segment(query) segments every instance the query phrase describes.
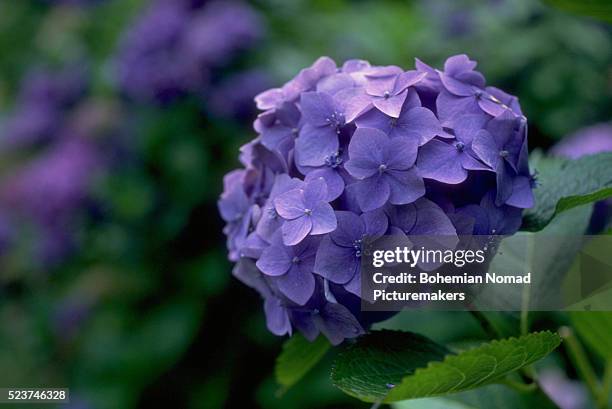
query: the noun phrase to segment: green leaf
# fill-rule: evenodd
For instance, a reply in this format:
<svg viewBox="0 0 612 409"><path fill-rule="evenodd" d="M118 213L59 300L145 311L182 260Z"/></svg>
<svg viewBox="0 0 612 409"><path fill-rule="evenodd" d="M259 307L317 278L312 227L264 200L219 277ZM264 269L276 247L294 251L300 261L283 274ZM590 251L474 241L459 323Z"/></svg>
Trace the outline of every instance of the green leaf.
<svg viewBox="0 0 612 409"><path fill-rule="evenodd" d="M472 390L444 397L425 398L398 402L392 405L393 409L491 409L489 408L502 409L532 408L545 409L557 409L557 406L552 403L541 391L535 391L527 394L523 393L519 393L502 385L489 385L476 390Z"/></svg>
<svg viewBox="0 0 612 409"><path fill-rule="evenodd" d="M529 292L528 305L534 305L530 300L552 300L560 296L565 277L581 249L583 244L583 236L588 226L592 212L592 205L585 205L567 211L561 214L543 229L537 232L519 232L515 235L504 239L501 243L497 254L493 259L488 271L529 271L534 272L532 285ZM517 300L522 300L524 288L520 286L505 287L493 286L486 286L479 295L486 300L495 300L501 305L505 304L512 305Z"/></svg>
<svg viewBox="0 0 612 409"><path fill-rule="evenodd" d="M324 336L319 336L315 341L310 342L298 333L284 343L282 352L277 359L275 371L277 382L286 389L298 382L325 354L331 346L329 342Z"/></svg>
<svg viewBox="0 0 612 409"><path fill-rule="evenodd" d="M612 360L612 312L602 311L604 312L594 311L579 311L570 313L571 322L582 340L594 351L607 360Z"/></svg>
<svg viewBox="0 0 612 409"><path fill-rule="evenodd" d="M413 373L416 368L425 367L430 361L440 361L451 352L446 348L423 336L409 332L383 330L373 332L358 339L357 343L349 346L340 352L334 363L331 376L334 384L348 394L366 401L376 401L384 398L389 391L389 385L399 384L405 376Z"/></svg>
<svg viewBox="0 0 612 409"><path fill-rule="evenodd" d="M612 2L609 0L546 0L547 3L560 9L570 13L592 17L608 22L612 22Z"/></svg>
<svg viewBox="0 0 612 409"><path fill-rule="evenodd" d="M357 343L349 347L338 356L332 372L332 379L335 385L347 393L365 401L373 402L378 401L393 402L403 400L437 396L464 391L495 382L506 375L538 360L547 355L560 344L559 335L548 332L533 333L525 336L493 341L457 354L447 354L443 358L444 348L425 338L412 333L396 333L385 331L360 338Z"/></svg>
<svg viewBox="0 0 612 409"><path fill-rule="evenodd" d="M534 191L536 202L535 206L525 212L523 227L528 230L539 230L546 226L556 215L572 208L585 204L601 200L612 196L612 153L604 153L588 156L575 160L571 160L559 158L545 157L536 152L532 157L532 165L538 173L538 180L539 186Z"/></svg>

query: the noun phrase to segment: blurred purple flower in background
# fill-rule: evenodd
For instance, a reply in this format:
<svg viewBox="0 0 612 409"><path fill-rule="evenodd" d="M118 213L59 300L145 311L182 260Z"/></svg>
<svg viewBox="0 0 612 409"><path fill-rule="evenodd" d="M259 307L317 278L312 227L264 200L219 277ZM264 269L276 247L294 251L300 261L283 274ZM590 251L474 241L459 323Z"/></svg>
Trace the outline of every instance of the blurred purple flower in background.
<svg viewBox="0 0 612 409"><path fill-rule="evenodd" d="M214 87L209 90L207 102L210 110L213 114L222 117L230 117L240 119L252 119L252 115L255 110L253 103L253 97L270 86L271 81L268 75L262 70L249 70L231 75L223 79Z"/></svg>
<svg viewBox="0 0 612 409"><path fill-rule="evenodd" d="M27 74L23 80L16 102L5 123L3 135L0 141L0 149L19 147L25 147L29 145L49 141L59 131L66 120L67 113L86 93L88 86L88 69L82 64L75 64L58 71L36 69Z"/></svg>
<svg viewBox="0 0 612 409"><path fill-rule="evenodd" d="M554 370L545 370L540 375L539 383L544 391L557 406L561 409L582 409L588 407L588 394L586 389L582 383L578 381L573 381L567 378L562 372Z"/></svg>
<svg viewBox="0 0 612 409"><path fill-rule="evenodd" d="M100 164L100 159L94 147L85 140L71 139L59 142L59 143L6 176L0 189L0 200L10 208L13 214L35 223L38 227L39 255L42 260L51 263L61 258L71 247L71 222L75 212L84 203L93 174Z"/></svg>
<svg viewBox="0 0 612 409"><path fill-rule="evenodd" d="M269 331L278 335L291 334L296 328L312 341L321 332L334 344L361 334L375 318L361 312L359 262L363 237L397 233L402 235L513 234L520 226L522 210L534 204L527 160L527 127L516 98L486 85L483 75L475 71L476 63L463 54L448 59L442 72L417 61L417 71L405 71L396 66L375 67L364 61L347 61L341 68L324 56L280 88L265 91L256 97L257 107L263 110L253 126L260 135L241 149L240 159L245 168L227 174L218 207L226 225L229 259L237 262L233 275L262 294ZM432 102L424 106L422 98Z"/></svg>
<svg viewBox="0 0 612 409"><path fill-rule="evenodd" d="M612 123L601 123L584 128L577 131L563 139L550 149L550 154L571 159L577 159L584 156L607 152L612 152ZM612 198L595 203L593 212L589 229L592 233L600 232L609 228L612 221Z"/></svg>
<svg viewBox="0 0 612 409"><path fill-rule="evenodd" d="M6 212L0 209L0 256L7 250L10 245L13 230L11 226L9 218Z"/></svg>
<svg viewBox="0 0 612 409"><path fill-rule="evenodd" d="M233 1L218 1L199 4L186 0L156 0L125 34L116 61L116 66L119 85L128 96L136 100L168 102L185 95L207 95L216 84L219 71L223 68L223 75L236 56L256 45L263 34L263 21L259 14L247 4ZM260 75L235 77L236 84L223 83L221 87L225 92L232 91L225 102L217 97L213 104L220 112L228 112L227 103L242 104L236 100L248 93L247 99L251 100L264 84L257 85L264 78Z"/></svg>
<svg viewBox="0 0 612 409"><path fill-rule="evenodd" d="M14 234L13 239L26 238L33 260L51 266L63 259L75 245L75 221L83 213L83 205L87 203L91 186L97 171L101 170L104 160L97 138L101 129L108 126L113 117L105 106L86 99L89 79L85 64L70 64L59 70L38 70L23 79L17 102L5 121L6 132L0 142L0 154L8 164L0 175L0 203L5 215L22 234Z"/></svg>
<svg viewBox="0 0 612 409"><path fill-rule="evenodd" d="M575 159L586 155L590 155L603 152L612 152L612 123L602 123L581 129L566 137L551 149L551 153L557 156Z"/></svg>

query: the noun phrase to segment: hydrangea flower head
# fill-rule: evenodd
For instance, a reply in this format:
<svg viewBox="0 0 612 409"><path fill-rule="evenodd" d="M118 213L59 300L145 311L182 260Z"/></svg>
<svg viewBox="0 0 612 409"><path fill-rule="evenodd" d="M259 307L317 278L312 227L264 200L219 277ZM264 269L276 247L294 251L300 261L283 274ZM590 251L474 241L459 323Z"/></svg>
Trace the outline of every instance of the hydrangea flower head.
<svg viewBox="0 0 612 409"><path fill-rule="evenodd" d="M362 334L379 316L361 311L361 256L365 237L376 238L388 234L442 236L512 234L520 227L522 209L533 206L532 181L527 161L527 123L516 98L496 88L487 86L483 75L475 70L476 63L463 54L449 58L441 71L417 60L416 69L406 71L396 66L373 66L363 60L351 60L338 67L334 61L324 56L281 87L268 90L254 98L261 112L253 125L258 136L241 149L240 160L244 168L228 173L218 207L224 221L230 260L236 262L233 275L262 294L269 331L281 336L298 330L311 341L321 333L335 344Z"/></svg>

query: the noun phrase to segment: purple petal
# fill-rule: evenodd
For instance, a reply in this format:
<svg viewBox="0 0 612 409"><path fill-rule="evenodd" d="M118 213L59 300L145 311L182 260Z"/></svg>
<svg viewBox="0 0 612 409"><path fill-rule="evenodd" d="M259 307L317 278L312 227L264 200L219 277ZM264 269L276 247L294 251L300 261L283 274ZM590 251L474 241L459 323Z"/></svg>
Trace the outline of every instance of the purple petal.
<svg viewBox="0 0 612 409"><path fill-rule="evenodd" d="M329 167L325 167L323 168L317 169L307 174L305 178L305 182L309 182L315 179L319 178L323 178L327 185L328 190L328 194L324 201L330 202L336 199L341 195L344 190L345 184L343 178L339 175L338 171Z"/></svg>
<svg viewBox="0 0 612 409"><path fill-rule="evenodd" d="M387 98L383 97L376 97L373 101L374 106L384 113L394 118L398 118L400 114L401 110L403 104L406 99L408 91L404 90L398 94L391 96Z"/></svg>
<svg viewBox="0 0 612 409"><path fill-rule="evenodd" d="M304 118L306 122L316 127L321 127L329 125L329 119L335 110L335 105L332 96L326 93L320 92L305 92L301 94L300 101L300 107Z"/></svg>
<svg viewBox="0 0 612 409"><path fill-rule="evenodd" d="M366 178L375 174L382 163L384 159L384 147L387 143L389 139L382 131L371 128L357 128L354 133L349 146L349 160L345 165L345 169L354 177L358 179Z"/></svg>
<svg viewBox="0 0 612 409"><path fill-rule="evenodd" d="M328 233L336 229L337 225L337 221L332 207L328 203L324 202L320 202L312 211L312 227L311 234L316 235Z"/></svg>
<svg viewBox="0 0 612 409"><path fill-rule="evenodd" d="M495 200L495 194L492 190L481 199L481 205L486 211L488 215L490 231L489 234L499 234L497 235L513 234L517 231L521 224L522 218L522 209L509 206L496 206L494 202Z"/></svg>
<svg viewBox="0 0 612 409"><path fill-rule="evenodd" d="M287 221L283 224L281 228L283 243L288 246L292 246L299 243L309 234L312 229L312 221L310 217L306 216L302 216L293 220Z"/></svg>
<svg viewBox="0 0 612 409"><path fill-rule="evenodd" d="M257 260L256 265L264 274L271 276L279 276L285 274L289 269L291 265L291 257L286 250L286 249L281 246L269 246L262 252L261 257Z"/></svg>
<svg viewBox="0 0 612 409"><path fill-rule="evenodd" d="M474 97L458 97L445 90L437 96L436 102L437 114L442 126L453 128L454 126L454 119L459 116L467 114L481 114L481 110Z"/></svg>
<svg viewBox="0 0 612 409"><path fill-rule="evenodd" d="M485 209L481 206L472 204L463 207L457 210L456 214L461 217L466 218L472 218L474 227L473 230L473 235L486 235L491 234L489 223L489 218L487 213Z"/></svg>
<svg viewBox="0 0 612 409"><path fill-rule="evenodd" d="M360 217L354 213L349 211L337 211L336 216L338 223L337 229L330 234L330 236L334 243L340 246L351 248L353 247L355 241L361 239L365 231L365 227L364 223Z"/></svg>
<svg viewBox="0 0 612 409"><path fill-rule="evenodd" d="M319 317L321 321L317 323L321 331L330 341L334 346L340 343L346 338L353 338L365 333L359 322L347 308L340 304L334 303L328 303L321 309Z"/></svg>
<svg viewBox="0 0 612 409"><path fill-rule="evenodd" d="M255 96L255 100L257 108L261 110L266 110L274 108L278 106L282 103L284 99L284 95L283 91L279 88L274 88L263 92Z"/></svg>
<svg viewBox="0 0 612 409"><path fill-rule="evenodd" d="M413 166L417 159L418 143L416 139L401 136L392 139L385 145L385 153L386 165L388 169L397 170L404 170Z"/></svg>
<svg viewBox="0 0 612 409"><path fill-rule="evenodd" d="M497 191L495 203L498 207L505 203L511 197L513 190L512 171L509 166L505 161L500 161L496 169L496 181Z"/></svg>
<svg viewBox="0 0 612 409"><path fill-rule="evenodd" d="M529 208L533 207L534 203L534 198L529 177L525 176L518 176L513 179L513 184L512 193L506 202L508 205L520 208Z"/></svg>
<svg viewBox="0 0 612 409"><path fill-rule="evenodd" d="M401 171L387 171L385 179L390 187L390 191L389 202L396 205L408 204L413 202L425 194L425 188L423 180L414 167L413 168Z"/></svg>
<svg viewBox="0 0 612 409"><path fill-rule="evenodd" d="M467 172L462 165L462 156L468 154L458 150L453 144L450 144L434 139L423 146L419 151L417 166L422 177L439 181L443 183L452 184L457 184L463 182L467 177Z"/></svg>
<svg viewBox="0 0 612 409"><path fill-rule="evenodd" d="M338 151L339 145L337 133L333 127L314 127L307 124L302 128L296 141L295 151L296 155L296 161L303 166L312 166L316 167L324 165L327 157Z"/></svg>
<svg viewBox="0 0 612 409"><path fill-rule="evenodd" d="M335 244L328 235L321 242L316 258L314 272L335 283L344 284L353 278L359 266L359 259L356 257L354 248L342 247Z"/></svg>
<svg viewBox="0 0 612 409"><path fill-rule="evenodd" d="M325 201L328 195L328 190L327 185L324 179L321 177L312 180L305 184L304 190L304 204L312 210L315 206L315 205L321 201Z"/></svg>
<svg viewBox="0 0 612 409"><path fill-rule="evenodd" d="M269 128L264 129L261 135L261 141L264 146L271 150L277 149L282 143L288 139L293 137L294 133L294 129L281 125L276 125Z"/></svg>
<svg viewBox="0 0 612 409"><path fill-rule="evenodd" d="M362 296L361 275L360 273L356 273L349 282L344 285L344 288L349 292L361 298ZM372 300L366 300L372 302L374 301Z"/></svg>
<svg viewBox="0 0 612 409"><path fill-rule="evenodd" d="M490 167L481 162L472 155L475 155L471 149L469 148L465 154L461 156L461 160L463 168L469 170L475 170L494 171Z"/></svg>
<svg viewBox="0 0 612 409"><path fill-rule="evenodd" d="M491 97L487 95L483 95L478 101L479 106L483 111L492 116L498 116L502 114L506 111L509 111L509 108L500 102L495 101L491 99Z"/></svg>
<svg viewBox="0 0 612 409"><path fill-rule="evenodd" d="M388 219L383 209L378 209L373 211L367 212L362 214L361 219L365 222L366 229L365 233L369 236L374 237L378 237L384 235L387 230L388 226Z"/></svg>
<svg viewBox="0 0 612 409"><path fill-rule="evenodd" d="M433 112L426 108L420 107L415 107L401 114L396 126L390 134L391 137L401 136L407 132L417 134L419 139L419 145L423 145L436 136L442 134L442 128L438 120L435 116Z"/></svg>
<svg viewBox="0 0 612 409"><path fill-rule="evenodd" d="M386 95L394 95L393 91L395 86L398 75L396 74L394 75L388 75L373 77L368 74L368 81L365 87L366 94L377 97L382 97Z"/></svg>
<svg viewBox="0 0 612 409"><path fill-rule="evenodd" d="M390 188L389 184L385 178L376 175L360 181L354 184L355 194L360 207L364 212L377 209L383 206L389 198L390 194Z"/></svg>
<svg viewBox="0 0 612 409"><path fill-rule="evenodd" d="M373 128L378 129L382 131L387 134L390 134L393 128L392 125L395 121L394 119L386 115L377 109L371 109L366 113L359 117L356 121L356 125L361 128Z"/></svg>
<svg viewBox="0 0 612 409"><path fill-rule="evenodd" d="M464 97L470 96L474 95L474 87L467 83L462 82L450 76L440 72L440 78L446 90L453 94L457 96Z"/></svg>
<svg viewBox="0 0 612 409"><path fill-rule="evenodd" d="M474 70L477 65L475 61L469 59L469 57L465 54L459 54L450 57L445 61L444 68L445 73L452 76L455 76L461 73Z"/></svg>
<svg viewBox="0 0 612 409"><path fill-rule="evenodd" d="M455 78L460 81L466 83L470 84L480 90L484 88L486 84L486 81L484 77L480 72L474 71L465 72L458 74Z"/></svg>
<svg viewBox="0 0 612 409"><path fill-rule="evenodd" d="M469 114L467 115L461 115L454 120L454 126L453 128L457 139L466 145L470 145L477 132L483 128L485 124L489 119L485 114Z"/></svg>
<svg viewBox="0 0 612 409"><path fill-rule="evenodd" d="M345 89L337 93L334 98L344 114L344 119L346 123L352 122L359 116L369 110L372 106L371 98L366 94L363 88L359 87L354 87Z"/></svg>
<svg viewBox="0 0 612 409"><path fill-rule="evenodd" d="M416 223L417 217L417 207L413 204L407 204L409 205L395 206L390 206L386 208L386 210L389 216L389 220L391 225L397 227L401 231L407 234L413 229Z"/></svg>
<svg viewBox="0 0 612 409"><path fill-rule="evenodd" d="M274 201L275 208L278 214L285 219L292 220L304 215L305 207L304 191L301 189L294 189L279 195Z"/></svg>
<svg viewBox="0 0 612 409"><path fill-rule="evenodd" d="M423 197L415 203L417 212L417 219L415 224L410 233L411 235L434 236L451 236L456 235L456 230L450 220L439 206Z"/></svg>
<svg viewBox="0 0 612 409"><path fill-rule="evenodd" d="M403 91L409 87L414 85L418 83L424 79L427 74L416 70L410 70L412 71L407 71L399 75L399 76L396 80L394 88L394 94L396 94Z"/></svg>
<svg viewBox="0 0 612 409"><path fill-rule="evenodd" d="M275 177L274 183L270 193L270 198L274 198L281 194L294 189L300 188L303 185L302 181L296 178L292 178L287 174L277 174Z"/></svg>
<svg viewBox="0 0 612 409"><path fill-rule="evenodd" d="M281 336L291 332L291 326L286 308L282 306L281 301L275 297L268 297L264 303L264 309L266 317L267 328L274 334L278 336Z"/></svg>
<svg viewBox="0 0 612 409"><path fill-rule="evenodd" d="M306 304L314 292L315 286L315 280L312 273L304 273L295 264L284 276L277 277L275 281L280 291L288 298L292 301L300 305Z"/></svg>
<svg viewBox="0 0 612 409"><path fill-rule="evenodd" d="M502 114L489 121L486 128L494 138L499 151L500 150L505 147L515 134L514 129L517 123L517 119L509 110L505 110Z"/></svg>
<svg viewBox="0 0 612 409"><path fill-rule="evenodd" d="M271 295L269 286L266 282L264 277L260 271L256 266L254 260L245 258L241 258L235 265L232 271L232 274L243 283L259 292L263 297L267 297Z"/></svg>
<svg viewBox="0 0 612 409"><path fill-rule="evenodd" d="M313 342L317 338L320 333L319 329L316 326L313 319L313 314L309 311L303 311L295 309L291 311L291 321L294 327L300 331L308 341Z"/></svg>
<svg viewBox="0 0 612 409"><path fill-rule="evenodd" d="M472 149L478 158L493 169L497 169L497 164L500 160L499 152L500 151L492 135L487 130L479 130L472 143Z"/></svg>
<svg viewBox="0 0 612 409"><path fill-rule="evenodd" d="M503 91L495 87L490 86L485 89L490 96L500 101L512 110L512 112L519 116L523 116L518 100L518 98Z"/></svg>
<svg viewBox="0 0 612 409"><path fill-rule="evenodd" d="M350 75L345 73L337 73L321 79L317 84L316 91L326 93L330 95L333 95L342 90L348 88L352 88L354 85L354 81Z"/></svg>
<svg viewBox="0 0 612 409"><path fill-rule="evenodd" d="M400 67L392 65L388 66L378 66L372 67L366 74L369 79L385 77L396 77L404 71Z"/></svg>

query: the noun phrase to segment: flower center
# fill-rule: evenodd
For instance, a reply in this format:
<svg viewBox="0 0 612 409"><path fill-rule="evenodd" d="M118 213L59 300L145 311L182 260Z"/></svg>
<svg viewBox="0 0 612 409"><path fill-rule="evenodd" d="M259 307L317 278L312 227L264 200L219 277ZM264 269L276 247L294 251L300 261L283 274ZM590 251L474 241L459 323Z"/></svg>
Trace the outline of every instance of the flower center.
<svg viewBox="0 0 612 409"><path fill-rule="evenodd" d="M292 263L295 264L299 264L300 262L300 258L296 256L295 255L292 259Z"/></svg>
<svg viewBox="0 0 612 409"><path fill-rule="evenodd" d="M312 215L312 209L307 208L305 209L304 210L304 214L308 215L308 216Z"/></svg>
<svg viewBox="0 0 612 409"><path fill-rule="evenodd" d="M384 99L389 99L391 94L389 91L385 91L383 95Z"/></svg>
<svg viewBox="0 0 612 409"><path fill-rule="evenodd" d="M295 136L297 136L299 132L299 129L297 128L292 128L291 133Z"/></svg>
<svg viewBox="0 0 612 409"><path fill-rule="evenodd" d="M465 144L463 142L459 141L455 143L455 145L456 149L460 152L463 152L465 148Z"/></svg>
<svg viewBox="0 0 612 409"><path fill-rule="evenodd" d="M378 169L378 170L380 174L384 173L387 169L387 165L385 164L381 164Z"/></svg>
<svg viewBox="0 0 612 409"><path fill-rule="evenodd" d="M344 125L345 121L344 114L340 112L336 111L334 111L327 119L326 117L326 122L331 126L337 128L337 132L339 132L338 128Z"/></svg>
<svg viewBox="0 0 612 409"><path fill-rule="evenodd" d="M509 153L507 150L502 150L499 152L499 156L503 158L504 158L508 157Z"/></svg>
<svg viewBox="0 0 612 409"><path fill-rule="evenodd" d="M335 154L330 155L325 158L325 165L335 169L336 168L341 164L343 160L340 156L339 152L333 153Z"/></svg>
<svg viewBox="0 0 612 409"><path fill-rule="evenodd" d="M358 258L360 258L362 254L362 240L360 239L358 239L353 241L353 247L355 251L355 256Z"/></svg>

